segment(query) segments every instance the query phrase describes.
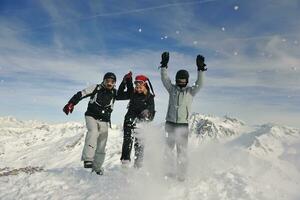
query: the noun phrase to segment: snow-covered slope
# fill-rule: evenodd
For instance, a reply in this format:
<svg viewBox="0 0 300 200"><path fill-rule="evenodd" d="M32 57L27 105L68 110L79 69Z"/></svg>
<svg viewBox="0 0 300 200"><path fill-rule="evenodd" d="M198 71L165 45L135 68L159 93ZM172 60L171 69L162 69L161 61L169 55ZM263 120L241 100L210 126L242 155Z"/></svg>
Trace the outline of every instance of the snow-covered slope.
<svg viewBox="0 0 300 200"><path fill-rule="evenodd" d="M187 181L183 182L165 178L162 170L163 144L163 128L156 126L148 126L141 130L146 137L145 164L141 170L129 169L122 169L119 160L122 142L122 131L118 128L110 129L107 147L107 157L104 165L105 171L105 176L98 176L83 168L80 158L86 132L85 125L81 123L72 122L61 124L51 124L34 121L21 121L11 117L0 117L0 199L121 199L126 200L149 199L189 199L193 200L202 199L300 199L299 185L300 181L300 133L298 129L270 124L261 125L252 127L239 120L228 117L217 117L193 114L191 118L191 135L189 145L189 171Z"/></svg>

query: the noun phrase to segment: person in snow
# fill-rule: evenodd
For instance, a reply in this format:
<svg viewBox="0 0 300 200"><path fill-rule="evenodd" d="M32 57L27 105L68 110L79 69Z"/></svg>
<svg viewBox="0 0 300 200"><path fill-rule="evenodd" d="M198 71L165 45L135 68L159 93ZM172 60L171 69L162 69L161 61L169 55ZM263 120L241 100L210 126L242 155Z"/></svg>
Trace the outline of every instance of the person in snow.
<svg viewBox="0 0 300 200"><path fill-rule="evenodd" d="M132 73L130 72L124 76L123 80L118 89L118 100L129 100L128 110L125 116L123 127L124 134L123 139L122 152L120 160L124 166L128 166L131 160L130 156L134 137L134 143L135 156L134 160L134 167L139 168L142 166L143 157L144 151L144 146L142 137L136 128L136 125L141 122L148 122L153 120L155 113L154 94L153 89L151 83L147 77L143 75L136 76L134 81L135 87L133 86L132 79ZM150 87L152 92L150 94Z"/></svg>
<svg viewBox="0 0 300 200"><path fill-rule="evenodd" d="M196 59L197 69L197 80L193 86L188 86L189 78L189 72L183 69L177 71L175 79L176 84L172 84L167 72L169 57L169 53L165 51L162 55L161 64L161 79L164 86L169 94L169 99L168 108L165 125L166 139L165 162L166 160L166 176L174 176L176 172L176 174L178 179L184 181L187 169L187 156L188 134L188 125L189 115L191 112L191 106L193 99L196 94L200 89L202 85L203 76L203 72L207 70L206 65L204 62L204 56L198 55ZM176 153L177 151L176 167L174 167L174 152L173 152L176 146Z"/></svg>
<svg viewBox="0 0 300 200"><path fill-rule="evenodd" d="M83 90L76 93L69 101L64 107L63 110L65 113L67 115L73 111L75 105L81 100L90 96L90 100L88 104L87 110L85 113L86 126L88 131L86 135L85 142L82 154L82 159L85 168L92 168L92 171L94 171L99 175L103 175L103 170L102 165L104 161L105 157L105 149L108 136L108 128L110 124L111 118L111 114L113 110L113 106L116 98L117 92L115 88L116 81L116 77L114 73L109 72L104 75L102 83L100 84L93 85Z"/></svg>

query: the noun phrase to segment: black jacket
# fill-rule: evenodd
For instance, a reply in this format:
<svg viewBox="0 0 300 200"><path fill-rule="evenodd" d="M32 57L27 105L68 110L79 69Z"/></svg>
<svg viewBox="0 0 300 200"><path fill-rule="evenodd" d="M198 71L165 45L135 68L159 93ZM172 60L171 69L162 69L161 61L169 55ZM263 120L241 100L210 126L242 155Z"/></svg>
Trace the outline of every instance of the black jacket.
<svg viewBox="0 0 300 200"><path fill-rule="evenodd" d="M90 116L98 120L100 120L106 122L110 122L114 103L117 96L117 92L116 89L109 90L105 88L106 87L102 84L96 84L98 85L93 85L77 93L70 99L69 103L73 103L75 105L81 100L87 97L90 97L90 99L87 110L85 113L86 116Z"/></svg>
<svg viewBox="0 0 300 200"><path fill-rule="evenodd" d="M127 81L125 84L124 80L120 85L118 89L117 96L116 100L130 100L128 106L128 110L125 116L125 121L130 119L133 120L137 119L140 120L144 120L144 116L141 115L144 110L148 110L150 115L148 116L148 120L153 120L155 114L155 110L154 97L149 91L147 95L143 94L139 94L134 92L134 89L132 81ZM125 91L126 87L128 89Z"/></svg>

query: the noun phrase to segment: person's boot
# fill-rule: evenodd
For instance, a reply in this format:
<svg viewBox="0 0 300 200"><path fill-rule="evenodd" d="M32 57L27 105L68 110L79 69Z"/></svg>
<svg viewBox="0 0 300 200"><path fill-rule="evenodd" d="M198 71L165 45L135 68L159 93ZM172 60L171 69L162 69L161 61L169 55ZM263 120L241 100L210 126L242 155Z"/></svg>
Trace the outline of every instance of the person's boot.
<svg viewBox="0 0 300 200"><path fill-rule="evenodd" d="M181 176L177 176L177 180L181 182L184 182L186 180L185 176L179 175Z"/></svg>
<svg viewBox="0 0 300 200"><path fill-rule="evenodd" d="M181 182L184 182L186 179L186 173L182 172L178 173L177 174L177 180Z"/></svg>
<svg viewBox="0 0 300 200"><path fill-rule="evenodd" d="M130 160L121 160L122 166L124 168L129 168L130 162Z"/></svg>
<svg viewBox="0 0 300 200"><path fill-rule="evenodd" d="M165 173L164 179L165 177L166 181L168 179L172 179L176 178L176 174L173 172L169 172Z"/></svg>
<svg viewBox="0 0 300 200"><path fill-rule="evenodd" d="M84 168L92 168L93 164L93 161L84 161Z"/></svg>
<svg viewBox="0 0 300 200"><path fill-rule="evenodd" d="M103 175L104 174L104 170L102 168L98 171L96 171L96 174L99 175Z"/></svg>
<svg viewBox="0 0 300 200"><path fill-rule="evenodd" d="M143 161L137 158L134 160L134 168L138 169L142 167L143 163L141 162Z"/></svg>

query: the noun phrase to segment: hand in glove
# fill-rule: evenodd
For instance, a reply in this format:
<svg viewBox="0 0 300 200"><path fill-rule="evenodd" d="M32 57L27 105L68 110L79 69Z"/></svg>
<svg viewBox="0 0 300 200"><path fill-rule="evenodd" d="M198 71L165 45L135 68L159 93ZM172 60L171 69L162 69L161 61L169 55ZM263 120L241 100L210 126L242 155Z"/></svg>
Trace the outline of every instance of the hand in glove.
<svg viewBox="0 0 300 200"><path fill-rule="evenodd" d="M200 71L207 71L207 68L205 68L206 64L204 63L205 59L202 55L198 55L196 61L197 67L199 72Z"/></svg>
<svg viewBox="0 0 300 200"><path fill-rule="evenodd" d="M126 74L123 78L123 82L126 82L124 83L132 81L132 73L130 70L129 73Z"/></svg>
<svg viewBox="0 0 300 200"><path fill-rule="evenodd" d="M161 56L161 63L160 61L161 66L159 67L163 68L167 68L169 66L167 66L169 59L169 52L163 52Z"/></svg>
<svg viewBox="0 0 300 200"><path fill-rule="evenodd" d="M140 117L143 119L149 119L151 115L149 110L147 109L143 110L140 114Z"/></svg>
<svg viewBox="0 0 300 200"><path fill-rule="evenodd" d="M68 114L73 112L74 106L74 104L73 103L69 103L65 105L63 109L63 113L64 111L67 116Z"/></svg>

